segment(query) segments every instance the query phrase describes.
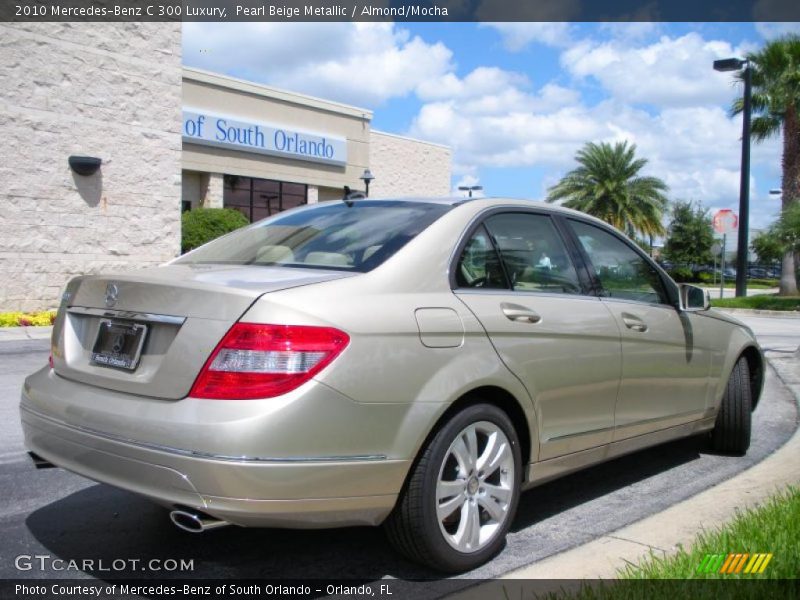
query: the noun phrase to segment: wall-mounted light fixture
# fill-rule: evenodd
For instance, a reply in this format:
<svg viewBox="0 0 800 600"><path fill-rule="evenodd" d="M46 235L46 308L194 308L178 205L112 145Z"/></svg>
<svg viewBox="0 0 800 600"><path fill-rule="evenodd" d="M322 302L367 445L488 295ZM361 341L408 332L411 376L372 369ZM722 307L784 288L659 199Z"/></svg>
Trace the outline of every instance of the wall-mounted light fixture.
<svg viewBox="0 0 800 600"><path fill-rule="evenodd" d="M68 159L69 165L72 170L79 175L88 176L95 174L100 167L102 162L101 158L86 156L70 156Z"/></svg>

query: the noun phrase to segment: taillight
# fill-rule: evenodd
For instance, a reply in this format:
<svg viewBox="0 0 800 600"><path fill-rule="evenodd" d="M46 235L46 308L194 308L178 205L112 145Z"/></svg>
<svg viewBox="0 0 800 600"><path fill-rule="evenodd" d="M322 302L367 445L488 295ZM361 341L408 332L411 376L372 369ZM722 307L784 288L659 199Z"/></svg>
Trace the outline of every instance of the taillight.
<svg viewBox="0 0 800 600"><path fill-rule="evenodd" d="M203 367L190 393L191 397L213 399L249 399L274 397L291 391L310 379L328 365L342 352L349 342L349 335L334 328L309 326L273 325L240 322L235 324L218 345Z"/></svg>
<svg viewBox="0 0 800 600"><path fill-rule="evenodd" d="M54 369L54 364L53 355L51 352L48 359L48 363L50 370Z"/></svg>

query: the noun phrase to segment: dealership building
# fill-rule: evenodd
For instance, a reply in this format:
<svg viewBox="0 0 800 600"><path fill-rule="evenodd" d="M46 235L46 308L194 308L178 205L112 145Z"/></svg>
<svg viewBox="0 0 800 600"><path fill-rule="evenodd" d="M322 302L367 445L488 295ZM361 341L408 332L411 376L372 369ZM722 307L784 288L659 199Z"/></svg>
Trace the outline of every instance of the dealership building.
<svg viewBox="0 0 800 600"><path fill-rule="evenodd" d="M182 66L180 23L1 23L0 71L9 84L0 91L0 131L3 135L0 228L0 311L55 308L64 283L74 275L158 265L180 254L180 211L209 207L229 207L240 211L253 221L302 204L341 198L345 188L363 191L369 181L369 197L445 196L451 191L451 153L448 147L372 130L372 111Z"/></svg>
<svg viewBox="0 0 800 600"><path fill-rule="evenodd" d="M199 207L230 207L241 211L253 221L302 204L342 198L344 189L364 191L368 182L371 197L445 196L450 193L450 150L445 146L371 130L372 111L194 69L183 68L182 158L182 206L184 210Z"/></svg>

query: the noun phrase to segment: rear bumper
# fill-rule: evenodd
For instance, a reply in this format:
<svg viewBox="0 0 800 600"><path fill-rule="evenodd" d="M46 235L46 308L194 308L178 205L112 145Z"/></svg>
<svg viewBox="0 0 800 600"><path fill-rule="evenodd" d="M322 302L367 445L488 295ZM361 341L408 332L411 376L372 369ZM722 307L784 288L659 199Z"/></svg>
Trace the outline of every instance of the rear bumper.
<svg viewBox="0 0 800 600"><path fill-rule="evenodd" d="M182 506L196 508L214 517L244 526L311 528L379 524L391 511L410 465L409 459L394 459L378 454L317 457L255 458L211 455L144 441L133 440L66 420L71 413L63 410L65 400L50 396L53 377L62 393L71 398L80 392L95 393L89 386L59 378L45 370L31 376L26 382L21 401L22 425L28 449L54 464L94 480L137 493L167 507Z"/></svg>

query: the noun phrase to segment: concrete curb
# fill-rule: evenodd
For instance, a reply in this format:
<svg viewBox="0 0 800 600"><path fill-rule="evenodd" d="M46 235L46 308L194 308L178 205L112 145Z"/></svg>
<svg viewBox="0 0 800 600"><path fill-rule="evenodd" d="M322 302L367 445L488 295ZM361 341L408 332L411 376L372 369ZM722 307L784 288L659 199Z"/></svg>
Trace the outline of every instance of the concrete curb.
<svg viewBox="0 0 800 600"><path fill-rule="evenodd" d="M49 339L52 331L52 326L46 326L38 327L31 326L27 327L4 327L0 328L0 342L7 341L19 341L41 339Z"/></svg>

